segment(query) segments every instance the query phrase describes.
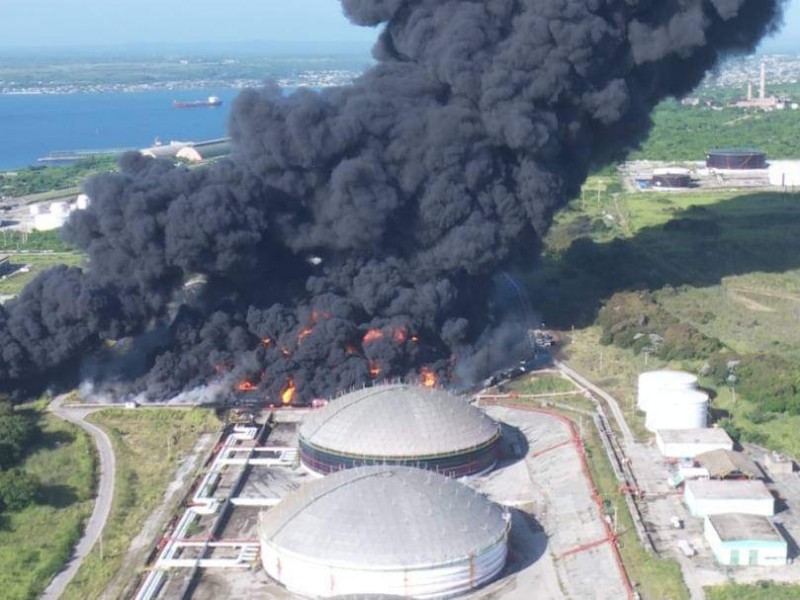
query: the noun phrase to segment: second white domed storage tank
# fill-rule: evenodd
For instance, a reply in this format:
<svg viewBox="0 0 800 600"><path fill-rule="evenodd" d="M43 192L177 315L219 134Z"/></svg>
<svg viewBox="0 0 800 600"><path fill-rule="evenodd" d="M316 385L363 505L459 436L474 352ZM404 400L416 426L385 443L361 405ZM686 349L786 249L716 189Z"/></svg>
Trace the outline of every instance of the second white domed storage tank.
<svg viewBox="0 0 800 600"><path fill-rule="evenodd" d="M668 370L660 370L641 373L638 379L638 398L637 405L640 410L647 412L651 400L658 400L666 393L696 390L698 382L697 377L691 373Z"/></svg>
<svg viewBox="0 0 800 600"><path fill-rule="evenodd" d="M708 395L704 392L694 389L664 392L660 395L654 396L649 400L646 421L646 428L652 432L663 430L700 429L707 428L708 404Z"/></svg>
<svg viewBox="0 0 800 600"><path fill-rule="evenodd" d="M507 557L510 516L506 510L459 482L429 471L403 466L372 466L343 470L312 482L284 498L278 505L259 515L259 533L262 563L267 573L293 593L311 598L382 596L425 599L450 597L465 593L494 579L503 568Z"/></svg>

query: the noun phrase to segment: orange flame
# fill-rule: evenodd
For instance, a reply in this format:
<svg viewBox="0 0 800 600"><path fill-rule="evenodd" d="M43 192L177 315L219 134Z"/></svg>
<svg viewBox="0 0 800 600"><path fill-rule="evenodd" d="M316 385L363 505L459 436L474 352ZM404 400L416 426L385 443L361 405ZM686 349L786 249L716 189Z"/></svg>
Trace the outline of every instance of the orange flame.
<svg viewBox="0 0 800 600"><path fill-rule="evenodd" d="M293 402L296 390L295 382L293 378L289 378L286 388L282 391L281 396L281 400L284 405L289 405Z"/></svg>
<svg viewBox="0 0 800 600"><path fill-rule="evenodd" d="M376 378L381 374L381 369L377 362L373 361L370 361L369 366L369 373L371 378Z"/></svg>
<svg viewBox="0 0 800 600"><path fill-rule="evenodd" d="M281 349L281 353L284 357L288 357L291 356L291 351L288 349L284 347L282 348Z"/></svg>
<svg viewBox="0 0 800 600"><path fill-rule="evenodd" d="M437 384L437 377L434 371L427 367L423 367L420 372L420 378L422 385L428 388L434 388Z"/></svg>
<svg viewBox="0 0 800 600"><path fill-rule="evenodd" d="M379 329L369 329L362 339L362 344L365 345L381 340L384 336L383 332Z"/></svg>
<svg viewBox="0 0 800 600"><path fill-rule="evenodd" d="M412 343L417 344L419 343L419 337L416 335L412 335L411 338Z"/></svg>
<svg viewBox="0 0 800 600"><path fill-rule="evenodd" d="M272 339L268 336L267 336L261 339L261 345L265 347L266 348L270 347L272 343Z"/></svg>
<svg viewBox="0 0 800 600"><path fill-rule="evenodd" d="M298 335L298 342L299 344L302 340L313 332L313 327L305 327Z"/></svg>
<svg viewBox="0 0 800 600"><path fill-rule="evenodd" d="M346 344L345 347L345 351L347 356L355 355L359 354L359 351L354 345L350 344Z"/></svg>
<svg viewBox="0 0 800 600"><path fill-rule="evenodd" d="M407 338L407 332L405 328L399 327L393 328L393 338L395 343L400 344L404 343Z"/></svg>
<svg viewBox="0 0 800 600"><path fill-rule="evenodd" d="M249 392L257 390L257 386L250 381L246 379L237 384L236 389L241 392Z"/></svg>

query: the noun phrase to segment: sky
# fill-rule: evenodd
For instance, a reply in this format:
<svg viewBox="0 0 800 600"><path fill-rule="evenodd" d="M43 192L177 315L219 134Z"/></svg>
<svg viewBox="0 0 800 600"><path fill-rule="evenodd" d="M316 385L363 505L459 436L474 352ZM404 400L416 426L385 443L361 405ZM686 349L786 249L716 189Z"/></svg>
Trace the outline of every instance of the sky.
<svg viewBox="0 0 800 600"><path fill-rule="evenodd" d="M260 40L278 42L348 42L368 48L377 30L353 26L343 17L338 0L0 0L0 47L76 47L165 43L178 44L207 42L226 43ZM782 32L763 46L763 51L800 50L800 0L789 0L790 8Z"/></svg>

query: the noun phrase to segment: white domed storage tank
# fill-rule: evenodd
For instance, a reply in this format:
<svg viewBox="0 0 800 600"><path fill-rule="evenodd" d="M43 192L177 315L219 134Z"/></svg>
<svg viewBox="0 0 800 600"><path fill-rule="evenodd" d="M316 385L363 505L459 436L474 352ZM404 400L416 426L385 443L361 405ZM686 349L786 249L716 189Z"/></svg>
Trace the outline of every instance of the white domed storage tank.
<svg viewBox="0 0 800 600"><path fill-rule="evenodd" d="M498 460L501 430L499 425L480 410L458 397L441 390L405 384L382 384L349 393L331 401L327 406L312 412L299 427L299 446L301 463L313 472L324 475L343 469L373 464L397 464L432 470L454 478L478 474L492 469Z"/></svg>
<svg viewBox="0 0 800 600"><path fill-rule="evenodd" d="M664 391L661 395L651 397L649 401L645 427L652 432L661 430L702 429L707 427L708 403L708 395L704 392L694 389L674 391Z"/></svg>
<svg viewBox="0 0 800 600"><path fill-rule="evenodd" d="M461 594L490 581L502 570L507 557L510 517L506 511L469 487L432 471L400 466L370 466L343 470L312 482L286 497L278 505L260 514L258 530L263 565L267 573L293 593L313 598L372 595L418 598L442 598Z"/></svg>
<svg viewBox="0 0 800 600"><path fill-rule="evenodd" d="M696 376L690 373L678 371L664 370L660 370L641 373L638 379L638 395L637 406L641 410L647 413L650 399L660 397L663 392L676 392L692 390L696 389L698 381Z"/></svg>

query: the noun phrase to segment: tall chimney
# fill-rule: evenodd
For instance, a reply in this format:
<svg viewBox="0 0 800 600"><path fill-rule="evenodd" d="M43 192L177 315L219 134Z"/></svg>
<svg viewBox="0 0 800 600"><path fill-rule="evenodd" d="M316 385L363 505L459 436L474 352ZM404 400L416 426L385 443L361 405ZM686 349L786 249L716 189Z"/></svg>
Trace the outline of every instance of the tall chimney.
<svg viewBox="0 0 800 600"><path fill-rule="evenodd" d="M747 102L752 101L753 97L753 86L752 82L749 82L747 86Z"/></svg>
<svg viewBox="0 0 800 600"><path fill-rule="evenodd" d="M761 63L760 87L760 99L766 99L766 67L765 62Z"/></svg>

